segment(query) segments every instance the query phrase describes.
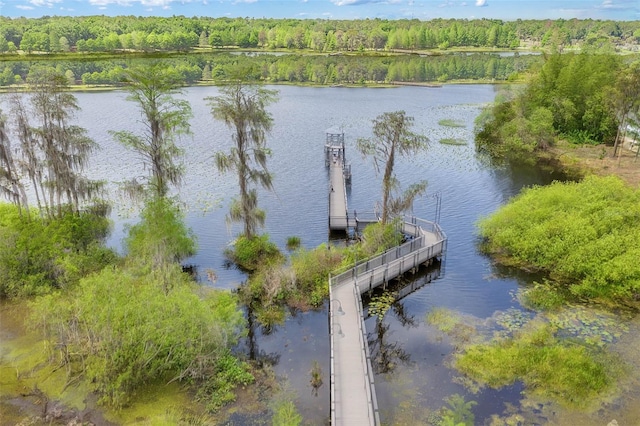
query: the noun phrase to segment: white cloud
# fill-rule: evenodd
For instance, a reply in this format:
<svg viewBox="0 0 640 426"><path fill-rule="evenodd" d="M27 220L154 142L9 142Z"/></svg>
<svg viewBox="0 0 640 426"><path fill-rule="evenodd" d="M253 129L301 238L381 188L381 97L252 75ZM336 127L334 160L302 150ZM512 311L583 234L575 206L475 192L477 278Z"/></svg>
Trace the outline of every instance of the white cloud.
<svg viewBox="0 0 640 426"><path fill-rule="evenodd" d="M488 6L488 3L487 5L486 0L476 0L476 1L475 5L478 7L483 7Z"/></svg>
<svg viewBox="0 0 640 426"><path fill-rule="evenodd" d="M63 0L30 0L29 3L36 7L53 7L54 3L59 3Z"/></svg>
<svg viewBox="0 0 640 426"><path fill-rule="evenodd" d="M627 7L626 5L622 4L616 4L619 3L612 0L604 0L601 5L600 8L605 9L623 9ZM625 3L624 1L622 2L618 2L621 3Z"/></svg>
<svg viewBox="0 0 640 426"><path fill-rule="evenodd" d="M171 3L179 0L89 0L89 3L96 6L107 6L111 5L124 6L130 6L135 3L141 3L139 4L148 8L159 7L166 9L170 7ZM181 3L189 3L191 0L180 0ZM46 0L31 0L34 1L48 1ZM59 0L52 0L55 1L61 1Z"/></svg>
<svg viewBox="0 0 640 426"><path fill-rule="evenodd" d="M360 5L366 4L377 3L385 3L388 1L382 0L331 0L331 2L338 6Z"/></svg>
<svg viewBox="0 0 640 426"><path fill-rule="evenodd" d="M24 5L17 5L15 6L17 9L26 10L33 10L34 8L35 7Z"/></svg>

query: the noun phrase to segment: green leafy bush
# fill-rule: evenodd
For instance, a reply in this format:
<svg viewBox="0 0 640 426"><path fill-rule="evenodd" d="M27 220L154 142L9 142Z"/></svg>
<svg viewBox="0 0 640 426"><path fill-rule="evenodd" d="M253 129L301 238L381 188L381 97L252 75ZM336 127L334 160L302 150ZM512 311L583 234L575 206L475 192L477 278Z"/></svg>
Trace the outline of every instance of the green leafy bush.
<svg viewBox="0 0 640 426"><path fill-rule="evenodd" d="M179 262L195 253L196 247L194 236L184 223L182 213L173 200L162 197L148 199L141 214L140 222L130 227L125 241L129 259L154 265L165 263Z"/></svg>
<svg viewBox="0 0 640 426"><path fill-rule="evenodd" d="M101 272L83 279L77 291L66 296L61 294L44 296L35 303L33 322L43 327L50 339L53 357L77 374L83 374L100 397L100 401L114 407L123 407L144 384L161 380L182 380L202 384L213 401L229 401L229 386L249 380L245 369L224 371L232 363L229 359L229 351L244 331L244 318L237 306L236 298L229 292L213 292L203 299L196 294L187 275L182 272L178 264L166 272L173 283L168 292L156 275L141 273L135 269L106 268Z"/></svg>
<svg viewBox="0 0 640 426"><path fill-rule="evenodd" d="M0 297L16 297L46 293L56 288L61 288L76 284L81 277L116 261L116 254L102 245L110 229L110 224L108 218L86 212L78 214L70 212L56 219L46 220L32 213L30 218L20 215L16 206L8 204L0 204L0 291Z"/></svg>
<svg viewBox="0 0 640 426"><path fill-rule="evenodd" d="M291 266L295 276L297 298L311 295L310 305L319 306L328 295L328 281L329 273L339 265L342 257L340 251L323 244L312 250L299 250L292 255L291 262Z"/></svg>
<svg viewBox="0 0 640 426"><path fill-rule="evenodd" d="M616 177L597 177L593 176L579 183L557 183L547 186L527 189L494 214L480 221L479 226L480 234L485 240L483 247L487 252L496 256L502 263L547 271L556 285L567 286L570 294L580 298L632 302L640 297L640 228L637 224L640 216L640 192L629 187Z"/></svg>
<svg viewBox="0 0 640 426"><path fill-rule="evenodd" d="M274 243L269 240L269 234L262 235L249 238L245 236L239 236L235 242L233 249L229 249L225 253L228 258L242 269L250 272L255 271L264 265L275 263L282 263L283 257L278 248Z"/></svg>
<svg viewBox="0 0 640 426"><path fill-rule="evenodd" d="M353 267L355 262L380 254L389 249L401 244L404 237L400 230L400 219L395 219L386 225L379 222L368 225L363 231L360 243L347 247L344 251L344 256L342 266L346 268Z"/></svg>

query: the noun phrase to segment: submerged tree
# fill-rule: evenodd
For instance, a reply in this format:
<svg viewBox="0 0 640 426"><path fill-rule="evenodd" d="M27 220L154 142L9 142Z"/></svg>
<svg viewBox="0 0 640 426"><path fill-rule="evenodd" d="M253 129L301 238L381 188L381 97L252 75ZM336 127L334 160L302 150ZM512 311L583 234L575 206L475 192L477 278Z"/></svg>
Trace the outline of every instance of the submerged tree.
<svg viewBox="0 0 640 426"><path fill-rule="evenodd" d="M222 172L233 171L237 173L240 191L239 198L233 201L227 220L234 222L242 222L244 227L243 234L248 240L255 236L258 228L264 225L265 212L258 207L256 184L268 190L272 190L272 177L267 168L267 161L270 151L266 146L266 134L272 129L272 118L265 108L277 99L277 92L238 80L220 89L221 95L205 98L209 103L213 117L221 121L234 130L232 137L234 144L228 153L217 152L215 157L217 169Z"/></svg>
<svg viewBox="0 0 640 426"><path fill-rule="evenodd" d="M383 166L381 220L383 224L387 223L390 217L411 207L414 199L426 190L426 180L412 185L401 196L394 196L394 190L399 189L399 183L394 174L394 166L397 157L405 156L426 148L427 140L426 136L413 133L410 129L413 123L413 118L406 116L405 111L385 112L373 120L373 130L374 138L362 138L357 141L357 148L364 156L372 156L377 174Z"/></svg>
<svg viewBox="0 0 640 426"><path fill-rule="evenodd" d="M176 144L176 140L179 136L191 133L189 121L192 115L190 104L185 100L176 98L175 95L179 95L180 75L173 69L162 66L159 62L151 65L128 68L125 75L126 88L129 92L127 99L137 103L142 116L141 122L144 127L142 136L129 131L116 131L112 133L116 140L139 154L145 167L149 169L150 177L147 183L154 196L163 197L167 195L170 185L178 185L184 172L183 166L175 162L184 152ZM141 195L145 187L134 178L128 185L127 190L131 195Z"/></svg>

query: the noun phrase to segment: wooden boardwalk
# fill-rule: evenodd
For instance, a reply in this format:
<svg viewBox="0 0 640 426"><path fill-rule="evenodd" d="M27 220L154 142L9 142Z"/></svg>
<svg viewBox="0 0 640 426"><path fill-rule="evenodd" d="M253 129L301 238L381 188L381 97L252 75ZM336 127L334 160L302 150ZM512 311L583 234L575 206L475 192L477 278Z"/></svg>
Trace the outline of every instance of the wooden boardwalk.
<svg viewBox="0 0 640 426"><path fill-rule="evenodd" d="M376 425L380 424L372 370L361 301L361 295L411 270L416 270L420 265L444 254L446 250L446 236L437 224L408 216L403 223L403 233L414 238L409 241L378 256L358 262L354 267L338 275L330 276L330 306L329 311L331 346L331 425Z"/></svg>
<svg viewBox="0 0 640 426"><path fill-rule="evenodd" d="M409 241L378 256L357 262L351 269L329 278L330 305L329 310L329 323L331 343L331 374L330 379L331 425L379 425L380 421L362 306L361 295L411 270L415 271L420 265L444 254L446 250L446 236L437 223L426 221L413 217L404 217L400 231L408 237ZM328 134L325 149L325 161L329 169L329 231L346 231L351 228L358 228L359 222L355 215L350 218L348 214L346 188L346 181L350 176L350 171L345 168L344 134Z"/></svg>
<svg viewBox="0 0 640 426"><path fill-rule="evenodd" d="M343 162L337 155L332 161L330 165L330 182L329 205L329 229L332 231L346 231L349 225L348 221L347 200L345 180L343 170Z"/></svg>

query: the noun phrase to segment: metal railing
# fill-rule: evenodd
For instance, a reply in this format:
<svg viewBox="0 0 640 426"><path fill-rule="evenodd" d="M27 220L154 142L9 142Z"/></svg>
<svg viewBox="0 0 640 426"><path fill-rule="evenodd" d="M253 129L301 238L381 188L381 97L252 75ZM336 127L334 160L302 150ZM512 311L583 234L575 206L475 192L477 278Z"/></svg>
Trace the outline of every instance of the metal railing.
<svg viewBox="0 0 640 426"><path fill-rule="evenodd" d="M413 265L407 268L402 267L405 271L417 266L430 258L443 253L446 247L446 235L437 223L428 221L411 216L405 216L403 223L403 233L414 238L401 245L388 250L379 255L358 261L346 271L330 276L334 285L341 285L364 275L373 276L384 274L383 280L395 278L387 274L391 266L395 266L394 261L408 256L414 253L413 261ZM436 236L436 242L430 246L426 237L421 231L426 231ZM382 270L375 270L384 267Z"/></svg>
<svg viewBox="0 0 640 426"><path fill-rule="evenodd" d="M370 424L377 425L381 425L380 420L374 378L373 369L371 363L371 357L367 339L366 327L364 321L362 302L357 288L355 285L353 289L360 316L359 329L359 337L360 347L363 360L362 364L364 369L364 375L367 379L365 385L365 391L369 408L368 416L370 420Z"/></svg>
<svg viewBox="0 0 640 426"><path fill-rule="evenodd" d="M404 234L413 237L410 241L386 251L380 255L359 261L350 269L339 274L329 276L329 296L330 300L329 313L331 343L330 364L330 396L331 424L335 425L339 423L336 416L335 381L335 363L333 343L335 336L333 313L331 306L333 299L333 287L351 282L360 319L358 336L362 359L363 373L365 378L364 387L369 409L368 416L371 424L380 425L380 417L375 388L374 376L368 344L361 297L362 293L376 286L378 282L386 282L438 255L442 255L446 249L446 235L437 223L424 220L411 216L405 216L401 226ZM435 242L430 242L425 232L435 235Z"/></svg>

